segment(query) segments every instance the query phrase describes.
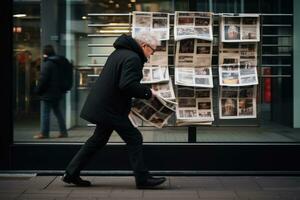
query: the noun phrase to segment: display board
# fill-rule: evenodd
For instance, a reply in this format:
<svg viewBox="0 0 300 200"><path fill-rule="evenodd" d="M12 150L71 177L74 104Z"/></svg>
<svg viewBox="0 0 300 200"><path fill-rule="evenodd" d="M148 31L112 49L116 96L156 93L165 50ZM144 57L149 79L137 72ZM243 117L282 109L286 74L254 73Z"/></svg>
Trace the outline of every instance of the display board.
<svg viewBox="0 0 300 200"><path fill-rule="evenodd" d="M234 119L252 119L257 117L257 86L259 83L257 71L258 61L258 46L260 38L260 22L258 14L217 14L206 12L194 12L176 11L175 13L143 12L133 12L132 15L131 33L134 38L141 29L158 33L161 44L145 65L143 69L143 78L141 83L147 84L159 93L159 99L163 102L171 101L174 107L173 116L168 115L163 121L154 119L150 122L150 118L142 117L136 111L140 109L134 107L135 113L143 120L157 127L161 127L169 124L166 119L171 120L173 125L209 125L213 124L216 118L225 120ZM218 38L214 37L213 30L213 26L216 22L215 17L219 18L219 32L214 34L220 37ZM135 105L146 105L151 108L151 102L140 102L136 101ZM217 64L212 64L214 55L218 57ZM249 95L243 96L241 91L248 91ZM174 31L174 35L169 35L172 28ZM184 95L191 93L192 90L194 95L188 96ZM174 21L169 18L174 15ZM154 125L155 120L160 124ZM174 60L170 60L170 55L172 56ZM235 95L227 95L235 93Z"/></svg>

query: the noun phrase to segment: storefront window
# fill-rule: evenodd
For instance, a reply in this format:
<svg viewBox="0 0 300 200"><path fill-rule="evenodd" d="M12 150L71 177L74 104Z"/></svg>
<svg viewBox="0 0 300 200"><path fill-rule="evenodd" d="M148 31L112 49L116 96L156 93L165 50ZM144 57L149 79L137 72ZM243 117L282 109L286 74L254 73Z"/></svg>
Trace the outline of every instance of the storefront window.
<svg viewBox="0 0 300 200"><path fill-rule="evenodd" d="M174 78L174 58L175 46L173 30L174 20L174 11L193 11L214 12L213 36L214 34L212 63L214 79L213 98L214 121L212 126L197 126L196 142L292 142L298 140L293 136L294 132L291 128L292 118L292 61L291 57L293 45L292 40L292 9L292 1L278 1L222 0L212 0L184 1L180 0L158 1L103 1L95 0L81 1L75 0L57 1L51 0L29 1L22 1L14 0L14 127L14 142L84 142L92 133L95 127L79 117L80 112L90 87L100 73L108 55L114 50L112 44L119 34L126 33L130 34L132 20L131 11L165 12L171 13L169 50L168 54L170 74ZM217 81L218 77L219 13L242 13L261 13L261 39L258 50L259 60L258 74L259 78L257 101L257 117L250 119L236 119L225 120L219 118L219 107L218 102L219 90ZM69 134L69 138L53 138L59 133L56 118L51 114L51 129L50 138L42 140L33 139L33 135L40 133L40 102L38 97L34 92L40 72L41 56L41 47L46 44L52 44L58 54L66 56L74 65L74 86L66 95L61 104ZM176 120L173 116L169 121L167 128L156 129L143 121L141 129L145 142L181 142L185 143L189 141L188 126L176 127ZM117 134L113 134L110 142L122 142ZM268 3L274 5L269 8ZM285 117L280 113L286 113Z"/></svg>
<svg viewBox="0 0 300 200"><path fill-rule="evenodd" d="M15 139L20 138L25 138L31 131L38 132L39 116L40 109L38 96L34 92L38 77L39 77L41 61L40 48L41 43L40 28L40 2L32 1L15 1L13 11L14 26L13 27L13 46L14 50L13 54L14 74L13 73L14 81L14 92L13 90L14 98L13 107L15 127Z"/></svg>

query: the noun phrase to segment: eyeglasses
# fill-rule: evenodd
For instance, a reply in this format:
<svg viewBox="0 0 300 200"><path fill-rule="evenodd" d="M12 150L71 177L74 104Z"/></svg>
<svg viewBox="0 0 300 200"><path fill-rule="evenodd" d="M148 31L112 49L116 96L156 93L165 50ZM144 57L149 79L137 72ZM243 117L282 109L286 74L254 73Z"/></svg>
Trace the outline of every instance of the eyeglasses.
<svg viewBox="0 0 300 200"><path fill-rule="evenodd" d="M147 46L151 49L153 53L157 50L155 49L149 45L147 43Z"/></svg>

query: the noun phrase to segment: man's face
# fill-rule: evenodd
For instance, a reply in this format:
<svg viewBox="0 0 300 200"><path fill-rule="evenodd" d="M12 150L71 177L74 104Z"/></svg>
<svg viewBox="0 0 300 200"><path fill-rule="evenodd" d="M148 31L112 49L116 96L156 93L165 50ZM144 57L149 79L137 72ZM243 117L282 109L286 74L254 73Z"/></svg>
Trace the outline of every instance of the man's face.
<svg viewBox="0 0 300 200"><path fill-rule="evenodd" d="M145 57L147 57L149 59L151 55L153 55L156 49L156 47L153 47L148 44L143 44L142 47Z"/></svg>

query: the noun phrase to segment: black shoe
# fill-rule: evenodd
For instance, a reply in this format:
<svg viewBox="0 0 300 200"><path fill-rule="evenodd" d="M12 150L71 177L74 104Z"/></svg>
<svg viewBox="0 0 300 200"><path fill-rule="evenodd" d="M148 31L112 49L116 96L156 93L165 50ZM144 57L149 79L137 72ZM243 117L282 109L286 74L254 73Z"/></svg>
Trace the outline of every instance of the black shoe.
<svg viewBox="0 0 300 200"><path fill-rule="evenodd" d="M79 176L73 177L66 173L66 174L63 175L61 179L64 182L70 184L75 184L77 186L86 187L91 186L91 182L86 180L81 179Z"/></svg>
<svg viewBox="0 0 300 200"><path fill-rule="evenodd" d="M148 177L145 181L141 182L137 181L136 183L136 187L139 189L150 189L165 182L166 180L166 178L164 177L156 178L152 177Z"/></svg>

